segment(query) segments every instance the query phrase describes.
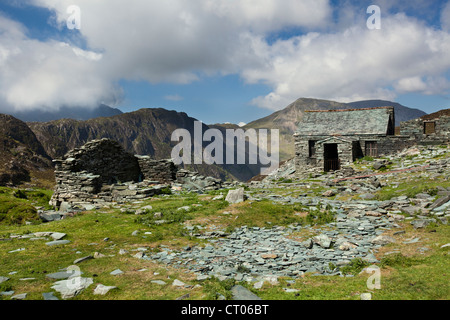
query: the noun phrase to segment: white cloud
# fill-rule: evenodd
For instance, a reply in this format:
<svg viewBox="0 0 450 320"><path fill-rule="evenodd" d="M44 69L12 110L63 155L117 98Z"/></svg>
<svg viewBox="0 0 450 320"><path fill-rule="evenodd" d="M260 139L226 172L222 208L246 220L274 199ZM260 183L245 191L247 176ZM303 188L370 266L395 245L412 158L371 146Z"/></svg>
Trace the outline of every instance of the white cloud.
<svg viewBox="0 0 450 320"><path fill-rule="evenodd" d="M431 28L417 20L401 14L390 16L384 11L390 2L382 0L382 30L367 30L365 20L368 14L347 2L340 8L332 8L327 0L199 0L195 1L175 0L158 1L138 0L127 2L119 0L26 0L30 3L54 10L56 15L54 23L64 29L68 16L66 9L71 5L78 5L81 10L81 35L87 43L87 49L56 41L40 41L27 38L25 27L4 17L0 17L0 103L20 109L42 106L53 108L66 104L75 105L94 105L100 101L114 101L120 92L115 85L119 79L146 81L153 83L190 83L208 75L238 74L248 83L264 83L273 89L268 95L254 98L252 104L271 109L280 109L300 97L312 97L342 101L373 98L392 99L400 92L442 93L449 89L449 84L444 75L450 68L450 35L445 31ZM269 43L266 36L291 27L296 27L309 32L303 35ZM444 10L441 17L442 27L448 25L450 15ZM165 99L179 102L182 97L168 94ZM338 21L333 21L333 9L337 11Z"/></svg>
<svg viewBox="0 0 450 320"><path fill-rule="evenodd" d="M265 56L270 55L264 68L246 69L243 75L250 83L261 82L268 84L274 88L269 95L255 98L252 103L259 106L276 110L282 108L299 97L317 97L344 102L359 99L394 99L397 93L392 87L402 92L436 93L439 89L441 93L450 88L440 75L450 68L450 34L427 27L418 21L401 14L393 16L385 16L381 30L369 30L363 26L357 26L332 34L311 34L276 42L270 47L267 43L262 51Z"/></svg>
<svg viewBox="0 0 450 320"><path fill-rule="evenodd" d="M54 41L41 42L37 40L28 39L25 35L25 27L5 17L0 16L0 99L2 111L21 110L32 109L38 107L44 107L50 109L58 109L61 105L82 106L89 106L102 101L111 101L112 97L116 98L117 90L110 81L105 81L102 75L96 72L96 62L100 60L102 55L72 47L66 43Z"/></svg>
<svg viewBox="0 0 450 320"><path fill-rule="evenodd" d="M414 92L421 91L425 90L427 86L425 82L423 81L421 77L412 77L400 79L395 86L396 90L400 92Z"/></svg>

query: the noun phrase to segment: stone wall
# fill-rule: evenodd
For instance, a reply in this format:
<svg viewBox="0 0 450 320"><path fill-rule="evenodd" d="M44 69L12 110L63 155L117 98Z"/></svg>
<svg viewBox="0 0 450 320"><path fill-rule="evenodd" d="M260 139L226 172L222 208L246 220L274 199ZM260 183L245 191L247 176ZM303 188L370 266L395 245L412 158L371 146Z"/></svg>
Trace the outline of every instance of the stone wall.
<svg viewBox="0 0 450 320"><path fill-rule="evenodd" d="M389 135L385 136L371 135L358 135L342 137L312 136L305 136L294 133L295 145L295 167L300 170L303 168L307 169L315 167L324 170L324 144L337 144L338 148L338 153L341 165L345 165L354 161L356 158L366 156L365 151L366 142L373 141L377 143L378 156L392 155L416 144L416 138L407 136L397 136ZM309 157L309 140L316 141L315 148L315 156Z"/></svg>
<svg viewBox="0 0 450 320"><path fill-rule="evenodd" d="M177 173L178 169L175 165L172 160L157 160L153 159L148 156L142 156L136 155L142 175L143 179L151 181L155 181L159 183L171 183L175 181L177 177Z"/></svg>
<svg viewBox="0 0 450 320"><path fill-rule="evenodd" d="M448 143L450 140L450 116L446 115L443 115L438 118L434 119L430 119L424 120L420 118L407 121L400 123L400 134L416 138L418 144L425 144L435 142L436 144L443 143ZM435 133L431 134L424 134L424 122L435 122Z"/></svg>
<svg viewBox="0 0 450 320"><path fill-rule="evenodd" d="M128 153L115 141L107 139L90 141L80 148L76 148L70 151L60 160L54 160L56 173L55 171L57 181L65 178L64 176L66 172L74 173L82 171L86 171L93 175L97 175L101 184L110 184L125 181L138 181L141 173L138 161L134 156Z"/></svg>

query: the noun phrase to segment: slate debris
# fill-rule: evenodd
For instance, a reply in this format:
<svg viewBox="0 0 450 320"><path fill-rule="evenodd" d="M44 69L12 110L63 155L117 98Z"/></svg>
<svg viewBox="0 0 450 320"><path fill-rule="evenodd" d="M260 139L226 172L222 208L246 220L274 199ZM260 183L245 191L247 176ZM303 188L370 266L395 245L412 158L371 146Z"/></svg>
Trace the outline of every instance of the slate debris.
<svg viewBox="0 0 450 320"><path fill-rule="evenodd" d="M340 274L338 269L330 270L329 265L344 266L354 258L361 258L371 263L379 262L374 255L373 250L383 245L393 242L393 238L381 236L387 229L395 227L395 222L385 215L381 216L367 216L363 214L357 217L349 217L342 211L336 215L336 222L325 225L322 229L322 233L303 242L296 241L288 238L289 234L309 227L295 226L266 228L252 227L243 227L235 229L232 233L225 237L208 240L209 244L205 246L196 246L178 252L165 248L160 252L149 255L143 259L153 260L179 268L186 268L197 273L198 276L214 276L220 279L228 279L233 278L240 281L258 277L271 276L280 276L299 277L305 272L313 272L326 275L336 275ZM366 205L361 205L361 210L368 209Z"/></svg>

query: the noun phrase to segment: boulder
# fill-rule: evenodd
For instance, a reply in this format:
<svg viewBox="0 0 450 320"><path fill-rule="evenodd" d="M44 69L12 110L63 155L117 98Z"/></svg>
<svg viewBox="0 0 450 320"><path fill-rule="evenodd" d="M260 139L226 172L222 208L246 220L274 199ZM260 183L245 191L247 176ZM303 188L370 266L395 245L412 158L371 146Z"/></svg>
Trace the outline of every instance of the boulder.
<svg viewBox="0 0 450 320"><path fill-rule="evenodd" d="M229 202L231 204L239 203L244 201L244 188L238 188L240 189L230 190L228 193L225 200Z"/></svg>
<svg viewBox="0 0 450 320"><path fill-rule="evenodd" d="M411 221L411 226L412 224L415 229L423 228L429 225L429 224L434 221L430 219L419 219Z"/></svg>
<svg viewBox="0 0 450 320"><path fill-rule="evenodd" d="M326 248L330 248L331 244L331 240L328 236L324 234L320 234L319 236L315 236L313 239L313 242L317 244L323 248L328 249Z"/></svg>

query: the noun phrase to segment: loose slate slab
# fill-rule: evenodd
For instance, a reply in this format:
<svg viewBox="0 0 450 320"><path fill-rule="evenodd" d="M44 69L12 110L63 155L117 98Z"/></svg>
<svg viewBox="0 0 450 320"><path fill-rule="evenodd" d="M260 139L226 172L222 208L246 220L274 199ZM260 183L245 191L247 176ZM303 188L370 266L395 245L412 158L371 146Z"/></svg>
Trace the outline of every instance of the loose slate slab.
<svg viewBox="0 0 450 320"><path fill-rule="evenodd" d="M184 287L186 284L181 281L177 279L175 279L172 284L172 286L180 287Z"/></svg>
<svg viewBox="0 0 450 320"><path fill-rule="evenodd" d="M52 232L36 232L35 231L34 236L39 238L42 237L47 237L52 235L54 233Z"/></svg>
<svg viewBox="0 0 450 320"><path fill-rule="evenodd" d="M233 300L262 300L262 299L244 287L240 285L236 285L232 287L231 290L233 296Z"/></svg>
<svg viewBox="0 0 450 320"><path fill-rule="evenodd" d="M0 284L9 280L11 278L1 276L0 279Z"/></svg>
<svg viewBox="0 0 450 320"><path fill-rule="evenodd" d="M49 292L47 293L42 293L42 295L44 299L44 300L48 301L55 300L60 300L56 297L55 297L53 292Z"/></svg>
<svg viewBox="0 0 450 320"><path fill-rule="evenodd" d="M62 280L55 283L51 288L55 290L60 293L63 299L69 299L74 297L79 294L85 289L89 287L93 282L92 278L74 277L67 280Z"/></svg>
<svg viewBox="0 0 450 320"><path fill-rule="evenodd" d="M46 243L47 246L62 245L70 243L70 241L68 240L58 240L54 241L51 241Z"/></svg>
<svg viewBox="0 0 450 320"><path fill-rule="evenodd" d="M94 291L94 295L106 295L109 291L118 288L115 286L106 286L102 284L98 284Z"/></svg>
<svg viewBox="0 0 450 320"><path fill-rule="evenodd" d="M113 271L109 274L112 275L122 275L124 272L119 269L117 269Z"/></svg>
<svg viewBox="0 0 450 320"><path fill-rule="evenodd" d="M89 255L90 256L83 257L75 260L74 263L75 264L77 264L83 262L87 260L93 259L93 256Z"/></svg>
<svg viewBox="0 0 450 320"><path fill-rule="evenodd" d="M26 299L27 295L27 293L25 293L21 294L15 295L11 297L11 300L22 300Z"/></svg>
<svg viewBox="0 0 450 320"><path fill-rule="evenodd" d="M74 276L79 276L80 275L84 273L80 271L78 271L76 275L75 274L75 272L71 272L61 271L63 272L59 272L48 274L45 276L51 279L58 280L64 280Z"/></svg>
<svg viewBox="0 0 450 320"><path fill-rule="evenodd" d="M396 241L395 239L389 236L380 235L371 240L371 243L381 245L386 245L390 243L395 243Z"/></svg>
<svg viewBox="0 0 450 320"><path fill-rule="evenodd" d="M60 240L62 239L67 235L64 233L55 232L51 234L51 237L55 240Z"/></svg>

